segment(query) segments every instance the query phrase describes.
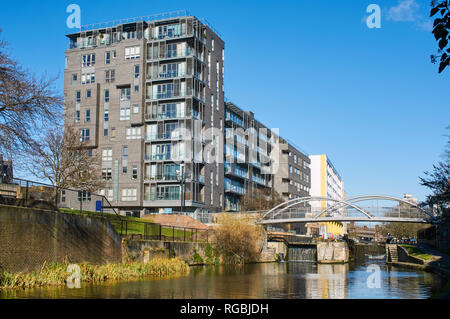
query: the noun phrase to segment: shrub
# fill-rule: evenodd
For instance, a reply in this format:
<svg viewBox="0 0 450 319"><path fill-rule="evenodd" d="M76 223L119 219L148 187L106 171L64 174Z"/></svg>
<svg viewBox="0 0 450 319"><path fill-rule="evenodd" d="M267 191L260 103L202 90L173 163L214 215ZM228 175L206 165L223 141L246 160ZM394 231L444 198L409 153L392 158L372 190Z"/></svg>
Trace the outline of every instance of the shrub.
<svg viewBox="0 0 450 319"><path fill-rule="evenodd" d="M225 213L221 213L218 219L218 225L215 229L215 243L216 251L221 255L223 263L239 264L257 261L260 255L260 246L262 235L262 231L261 227L251 223L249 220L243 217L238 217Z"/></svg>

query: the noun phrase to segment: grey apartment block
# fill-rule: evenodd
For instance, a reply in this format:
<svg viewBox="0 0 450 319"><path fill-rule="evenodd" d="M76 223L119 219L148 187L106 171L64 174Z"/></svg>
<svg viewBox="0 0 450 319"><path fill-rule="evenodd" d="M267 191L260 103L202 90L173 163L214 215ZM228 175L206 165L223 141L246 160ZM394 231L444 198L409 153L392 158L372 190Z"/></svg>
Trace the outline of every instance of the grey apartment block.
<svg viewBox="0 0 450 319"><path fill-rule="evenodd" d="M280 146L279 144L280 151L279 166L277 174L274 177L274 187L286 200L309 196L311 185L311 178L310 161L309 156L284 139L280 139Z"/></svg>
<svg viewBox="0 0 450 319"><path fill-rule="evenodd" d="M224 180L225 202L225 209L228 211L236 211L240 210L240 201L243 195L250 193L255 189L271 189L273 186L273 175L270 170L272 162L270 156L272 149L271 137L274 138L270 129L255 119L253 112L243 110L231 102L225 102L225 142L224 163L225 175Z"/></svg>
<svg viewBox="0 0 450 319"><path fill-rule="evenodd" d="M71 44L66 52L65 87L65 124L74 126L89 143L94 152L101 152L103 160L102 173L109 185L100 192L105 195L114 207L120 208L121 212L138 216L144 213L167 211L221 210L223 205L223 166L205 162L202 157L205 140L203 133L209 128L223 126L224 116L223 69L224 55L224 42L211 28L192 16L181 16L176 18L115 24L109 27L83 31L68 35ZM187 141L174 131L185 128L194 132L194 126L199 135L192 134L192 139ZM186 157L187 148L197 144L194 156ZM219 147L221 157L223 152Z"/></svg>
<svg viewBox="0 0 450 319"><path fill-rule="evenodd" d="M309 158L295 147L278 136L255 118L252 112L244 111L231 102L224 103L224 42L213 28L193 16L182 15L167 19L141 18L90 28L82 28L80 32L67 35L70 41L66 56L64 84L66 124L76 128L93 153L98 152L102 155L102 176L108 184L100 193L123 214L138 216L147 213L170 212L215 212L225 210L239 210L239 202L243 195L257 188L269 189L274 188L287 198L307 195L310 185ZM280 166L277 171L272 171L274 149L273 140L280 144L279 152ZM85 196L89 202L93 197Z"/></svg>
<svg viewBox="0 0 450 319"><path fill-rule="evenodd" d="M253 112L243 110L231 102L225 102L225 109L225 191L225 210L240 210L240 201L243 195L247 193L251 194L254 189L273 189L283 196L286 200L299 197L308 196L310 187L310 158L303 152L256 119ZM238 159L245 159L243 162Z"/></svg>

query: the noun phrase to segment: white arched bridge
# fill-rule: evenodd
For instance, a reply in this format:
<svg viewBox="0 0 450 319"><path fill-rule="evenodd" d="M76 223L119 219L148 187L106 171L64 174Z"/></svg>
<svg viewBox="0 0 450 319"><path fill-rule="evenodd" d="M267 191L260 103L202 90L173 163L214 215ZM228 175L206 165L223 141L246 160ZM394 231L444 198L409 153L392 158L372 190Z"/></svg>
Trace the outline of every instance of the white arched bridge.
<svg viewBox="0 0 450 319"><path fill-rule="evenodd" d="M257 222L259 224L304 223L317 222L390 222L423 223L434 223L438 222L435 216L431 213L415 204L403 199L382 195L364 195L342 200L325 197L316 197L312 196L293 199L284 202L265 212Z"/></svg>

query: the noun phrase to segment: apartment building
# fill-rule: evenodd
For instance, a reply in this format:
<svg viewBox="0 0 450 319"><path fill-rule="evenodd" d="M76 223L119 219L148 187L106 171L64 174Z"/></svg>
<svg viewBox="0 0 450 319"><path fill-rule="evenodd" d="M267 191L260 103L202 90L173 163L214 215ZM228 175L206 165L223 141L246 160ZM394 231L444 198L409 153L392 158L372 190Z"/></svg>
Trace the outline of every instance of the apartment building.
<svg viewBox="0 0 450 319"><path fill-rule="evenodd" d="M223 166L206 162L203 157L205 133L209 128L223 126L224 108L223 76L224 64L224 42L211 27L192 16L182 16L160 19L154 16L125 22L112 23L107 27L82 28L80 32L67 35L70 41L69 48L66 52L65 81L65 124L74 126L93 151L102 153L102 176L108 183L108 187L101 191L115 207L119 207L123 213L134 216L154 212L194 211L199 208L218 212L223 206Z"/></svg>
<svg viewBox="0 0 450 319"><path fill-rule="evenodd" d="M311 165L311 186L310 195L313 196L327 197L337 200L344 200L345 198L344 184L343 180L327 155L322 154L320 155L310 155ZM340 235L343 235L346 231L346 224L338 222L331 222L327 223L311 223L307 224L308 232L310 234L318 234L325 237ZM312 212L315 214L335 203L328 201L313 201L311 205ZM334 212L336 214L345 215L345 209L342 208Z"/></svg>
<svg viewBox="0 0 450 319"><path fill-rule="evenodd" d="M230 211L240 211L240 200L242 196L256 189L269 189L273 188L273 175L271 171L271 161L270 156L273 146L270 139L276 139L273 132L260 122L255 119L253 111L245 111L228 100L225 104L225 125L224 172L225 210Z"/></svg>
<svg viewBox="0 0 450 319"><path fill-rule="evenodd" d="M280 155L278 172L274 176L274 187L286 200L309 196L311 185L311 173L310 164L311 162L307 154L301 151L291 143L280 137Z"/></svg>
<svg viewBox="0 0 450 319"><path fill-rule="evenodd" d="M251 194L254 189L274 189L287 200L309 195L310 183L310 160L308 156L297 148L291 143L279 136L278 132L271 129L256 119L254 113L250 111L245 111L228 100L225 105L225 209L232 211L241 209L239 203L242 196L247 193Z"/></svg>
<svg viewBox="0 0 450 319"><path fill-rule="evenodd" d="M108 185L99 192L123 214L138 216L149 213L158 213L235 211L240 210L239 202L243 195L257 189L277 189L287 199L307 195L311 186L309 157L257 120L252 112L243 110L231 102L224 102L224 42L211 25L191 15L173 13L83 27L79 32L67 35L70 43L65 53L66 60L64 81L65 107L65 124L75 127L94 155L97 151L102 156L102 177ZM82 199L91 200L88 195Z"/></svg>

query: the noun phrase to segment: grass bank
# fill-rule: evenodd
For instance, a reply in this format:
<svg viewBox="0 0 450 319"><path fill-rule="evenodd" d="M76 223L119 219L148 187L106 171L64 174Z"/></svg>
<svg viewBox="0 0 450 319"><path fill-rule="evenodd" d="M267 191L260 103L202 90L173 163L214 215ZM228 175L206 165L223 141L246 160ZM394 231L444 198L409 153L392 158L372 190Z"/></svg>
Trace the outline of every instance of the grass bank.
<svg viewBox="0 0 450 319"><path fill-rule="evenodd" d="M402 244L401 247L405 248L410 256L416 257L426 261L431 261L436 259L436 256L428 254L419 249L417 246L408 244Z"/></svg>
<svg viewBox="0 0 450 319"><path fill-rule="evenodd" d="M60 208L59 211L66 213L80 215L84 215L96 218L106 217L119 234L126 232L127 235L133 235L138 234L142 235L146 234L150 236L159 236L160 234L159 224L154 224L152 220L128 216L120 216L120 219L116 214L106 213L103 214L99 212L87 211L80 212L79 210ZM185 238L188 240L196 234L193 230L186 229L186 231L169 227L161 226L161 235L170 238L170 237ZM147 234L145 231L145 225L147 225Z"/></svg>
<svg viewBox="0 0 450 319"><path fill-rule="evenodd" d="M100 283L109 280L129 280L150 277L162 277L185 274L189 273L189 267L186 263L175 258L170 259L164 258L156 258L144 264L139 262L118 264L119 263L113 263L102 265L95 265L88 263L81 263L77 265L80 267L81 282L88 283ZM68 271L69 262L55 263L44 264L40 270L28 273L14 273L4 272L0 273L0 289L13 288L27 288L43 286L62 286L66 285L66 281L70 274Z"/></svg>

